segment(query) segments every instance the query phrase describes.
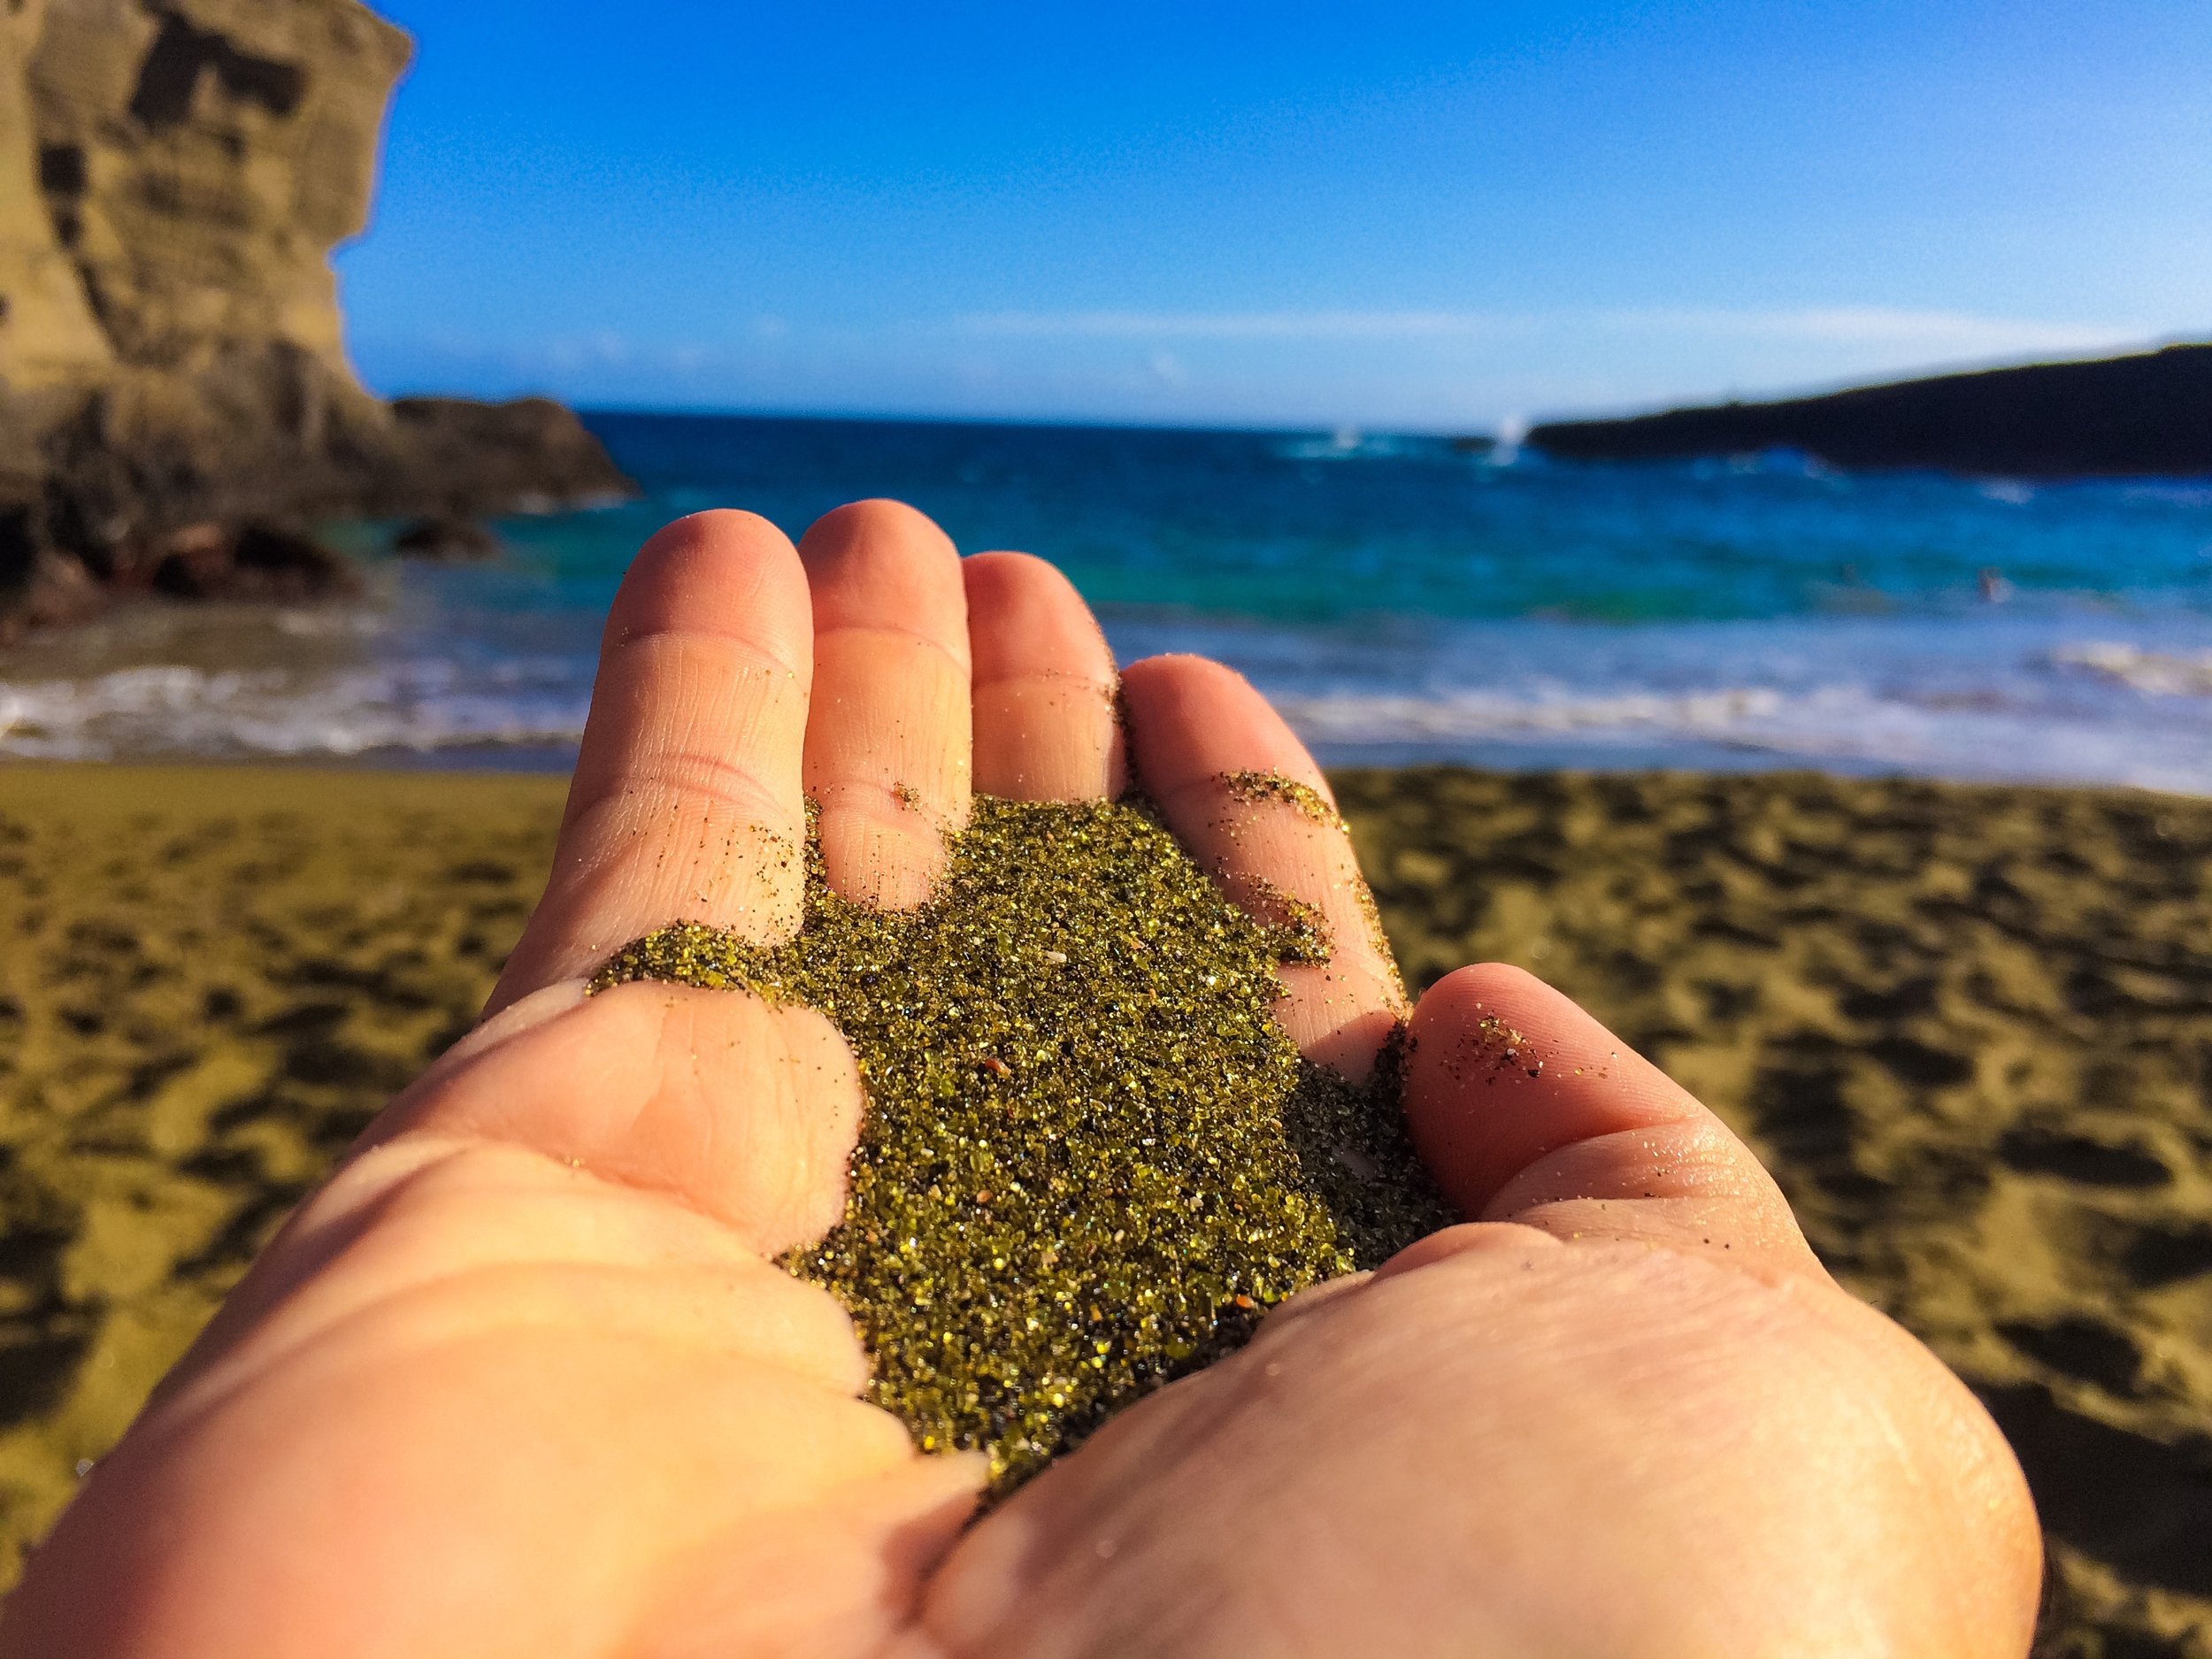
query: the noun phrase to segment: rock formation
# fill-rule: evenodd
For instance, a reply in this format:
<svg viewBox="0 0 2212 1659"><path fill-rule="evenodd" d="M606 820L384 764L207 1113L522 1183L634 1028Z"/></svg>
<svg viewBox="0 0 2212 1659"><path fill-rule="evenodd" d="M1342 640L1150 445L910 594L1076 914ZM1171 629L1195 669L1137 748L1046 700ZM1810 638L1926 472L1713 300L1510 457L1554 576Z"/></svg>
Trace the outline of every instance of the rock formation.
<svg viewBox="0 0 2212 1659"><path fill-rule="evenodd" d="M1795 400L1686 409L1632 419L1547 424L1532 429L1527 441L1548 453L1568 458L1638 460L1793 449L1845 468L1932 468L1985 476L2046 477L2212 474L2212 346L2200 343L2100 361L2053 364L1944 376Z"/></svg>
<svg viewBox="0 0 2212 1659"><path fill-rule="evenodd" d="M345 580L346 572L304 534L317 518L351 515L470 516L622 493L628 484L573 416L544 401L491 406L435 398L384 404L360 388L345 357L330 250L366 226L384 108L411 50L407 36L354 0L0 0L0 618L61 619L134 587L184 593L288 593Z"/></svg>

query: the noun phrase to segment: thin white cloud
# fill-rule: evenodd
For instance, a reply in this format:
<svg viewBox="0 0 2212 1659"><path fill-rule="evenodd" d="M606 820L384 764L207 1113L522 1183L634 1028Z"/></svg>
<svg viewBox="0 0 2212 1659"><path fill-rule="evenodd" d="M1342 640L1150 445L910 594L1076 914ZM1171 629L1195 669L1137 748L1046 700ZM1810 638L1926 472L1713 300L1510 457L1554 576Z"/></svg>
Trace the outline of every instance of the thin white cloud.
<svg viewBox="0 0 2212 1659"><path fill-rule="evenodd" d="M1957 312L1863 306L1785 310L1666 309L1629 310L1601 313L1592 320L1622 332L1655 332L1801 341L1826 343L1996 353L2109 349L2143 341L2152 332L2140 326L2055 322Z"/></svg>
<svg viewBox="0 0 2212 1659"><path fill-rule="evenodd" d="M973 313L954 319L956 332L973 336L1047 339L1115 339L1141 342L1500 339L1595 330L1624 334L1701 336L1908 350L1943 356L1996 356L2017 353L2106 349L2141 341L2152 332L2139 326L2071 323L1870 306L1791 309L1633 309L1530 313L1467 311L1282 311L1180 312L1113 310Z"/></svg>
<svg viewBox="0 0 2212 1659"><path fill-rule="evenodd" d="M972 314L957 319L955 326L964 334L1004 337L1062 338L1081 337L1156 341L1176 339L1247 340L1394 339L1494 334L1525 328L1526 319L1481 312L1349 311L1182 313L1130 311L1092 311L1070 312L1005 311Z"/></svg>

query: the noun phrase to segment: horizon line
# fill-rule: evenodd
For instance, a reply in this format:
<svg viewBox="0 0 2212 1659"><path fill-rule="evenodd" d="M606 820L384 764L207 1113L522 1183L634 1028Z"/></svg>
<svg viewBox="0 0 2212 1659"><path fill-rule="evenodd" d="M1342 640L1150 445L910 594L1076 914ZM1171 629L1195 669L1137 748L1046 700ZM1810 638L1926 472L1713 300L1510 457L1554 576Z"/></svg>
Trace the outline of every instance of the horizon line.
<svg viewBox="0 0 2212 1659"><path fill-rule="evenodd" d="M565 403L580 413L711 419L809 420L833 423L1051 427L1139 432L1200 432L1283 436L1353 432L1363 434L1517 442L1471 425L1401 425L1348 419L1271 426L1235 419L1142 418L1118 415L992 413L859 406L833 408L676 402L596 401L541 391L515 393L509 402L538 396ZM1742 396L1642 403L1625 410L1563 412L1521 421L1509 418L1494 424L1526 431L1543 426L1622 419L1686 411L1798 402L1856 391L2016 369L2123 360L2180 349L2212 347L2212 337L2176 336L2155 337L2124 349L1955 360L1878 380L1855 379L1805 384ZM454 394L411 388L384 394L388 400Z"/></svg>

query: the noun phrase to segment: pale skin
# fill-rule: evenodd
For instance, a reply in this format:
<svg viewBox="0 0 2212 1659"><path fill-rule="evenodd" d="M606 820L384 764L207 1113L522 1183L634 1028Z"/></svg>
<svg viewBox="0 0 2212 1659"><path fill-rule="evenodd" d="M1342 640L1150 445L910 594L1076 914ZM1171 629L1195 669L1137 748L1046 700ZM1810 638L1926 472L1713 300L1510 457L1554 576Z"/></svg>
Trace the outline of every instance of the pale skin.
<svg viewBox="0 0 2212 1659"><path fill-rule="evenodd" d="M647 545L618 599L551 883L479 1027L400 1098L288 1224L64 1517L0 1618L7 1659L730 1659L733 1655L1407 1655L2019 1659L2029 1648L2041 1563L2029 1496L2009 1451L1969 1393L1909 1335L1829 1280L1763 1168L1713 1116L1561 995L1511 968L1469 967L1440 982L1415 1008L1407 1116L1417 1145L1467 1223L1279 1310L1243 1352L1140 1403L972 1528L979 1459L918 1455L898 1423L858 1400L866 1360L841 1310L769 1260L833 1224L863 1103L842 1041L819 1016L731 994L634 984L586 999L583 980L614 948L673 918L781 938L797 922L804 799L818 799L828 876L840 891L896 906L926 897L975 791L1048 801L1115 795L1133 771L1194 856L1237 896L1282 891L1324 910L1340 949L1328 967L1293 969L1281 1018L1309 1055L1359 1072L1402 1009L1386 949L1369 942L1349 842L1284 802L1235 799L1222 775L1263 771L1326 784L1266 703L1228 670L1190 657L1133 664L1116 724L1113 662L1083 603L1049 566L1014 553L966 558L911 509L863 502L818 522L796 549L764 519L726 511L680 521Z"/></svg>

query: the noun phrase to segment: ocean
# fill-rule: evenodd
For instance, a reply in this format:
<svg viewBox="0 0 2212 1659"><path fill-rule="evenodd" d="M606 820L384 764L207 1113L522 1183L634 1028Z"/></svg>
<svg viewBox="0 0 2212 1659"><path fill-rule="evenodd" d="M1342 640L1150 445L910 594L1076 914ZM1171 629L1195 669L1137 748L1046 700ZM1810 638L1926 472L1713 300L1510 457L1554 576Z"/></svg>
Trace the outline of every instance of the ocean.
<svg viewBox="0 0 2212 1659"><path fill-rule="evenodd" d="M390 558L388 525L335 526L370 572L365 597L327 608L274 611L147 603L0 651L0 755L42 758L288 760L413 766L560 769L571 764L586 711L600 619L638 542L668 518L716 505L749 507L796 534L818 513L858 495L896 495L933 515L964 551L1019 547L1058 564L1095 606L1120 657L1197 650L1246 672L1329 764L1467 763L1488 766L1791 768L1973 779L2115 783L2212 795L2212 479L2034 484L1922 474L1842 475L1788 453L1673 465L1574 465L1511 449L1479 455L1425 437L603 413L587 419L647 493L618 507L501 521L504 557L449 567Z"/></svg>

